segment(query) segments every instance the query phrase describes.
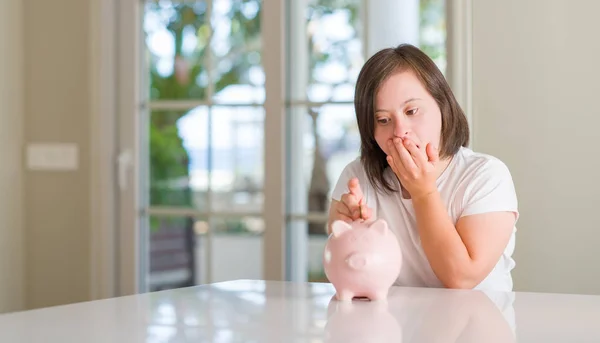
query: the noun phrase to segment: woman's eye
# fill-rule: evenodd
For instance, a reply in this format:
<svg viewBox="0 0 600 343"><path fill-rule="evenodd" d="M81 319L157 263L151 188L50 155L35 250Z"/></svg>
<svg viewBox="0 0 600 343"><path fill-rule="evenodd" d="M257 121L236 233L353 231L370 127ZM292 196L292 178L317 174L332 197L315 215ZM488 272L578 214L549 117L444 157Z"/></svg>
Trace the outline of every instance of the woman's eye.
<svg viewBox="0 0 600 343"><path fill-rule="evenodd" d="M406 112L406 114L410 116L410 115L414 115L418 112L418 108L413 108L415 109L411 109Z"/></svg>
<svg viewBox="0 0 600 343"><path fill-rule="evenodd" d="M378 123L384 125L388 123L389 123L389 118L381 118L377 120Z"/></svg>

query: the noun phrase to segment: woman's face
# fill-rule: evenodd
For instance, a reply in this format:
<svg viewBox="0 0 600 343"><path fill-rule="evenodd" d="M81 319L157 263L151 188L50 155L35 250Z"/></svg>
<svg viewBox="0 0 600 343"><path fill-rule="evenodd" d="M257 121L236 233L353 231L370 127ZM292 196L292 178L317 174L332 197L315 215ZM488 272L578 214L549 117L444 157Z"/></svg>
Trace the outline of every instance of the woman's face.
<svg viewBox="0 0 600 343"><path fill-rule="evenodd" d="M390 152L387 142L397 137L403 138L408 137L414 140L423 149L430 142L435 148L439 148L441 131L441 112L435 100L425 88L415 74L409 70L394 74L383 83L376 95L375 102L375 131L375 139L381 149L389 156Z"/></svg>

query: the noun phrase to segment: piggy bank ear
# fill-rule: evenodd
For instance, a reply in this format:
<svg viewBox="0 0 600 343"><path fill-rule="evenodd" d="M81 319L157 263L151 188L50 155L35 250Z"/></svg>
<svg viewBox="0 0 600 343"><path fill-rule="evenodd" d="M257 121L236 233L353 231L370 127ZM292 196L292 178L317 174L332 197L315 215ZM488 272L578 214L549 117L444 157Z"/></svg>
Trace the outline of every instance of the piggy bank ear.
<svg viewBox="0 0 600 343"><path fill-rule="evenodd" d="M383 235L386 235L388 231L388 226L386 221L382 219L378 219L370 225L370 229L372 229Z"/></svg>
<svg viewBox="0 0 600 343"><path fill-rule="evenodd" d="M336 238L340 237L343 233L349 230L351 230L351 226L347 223L341 220L337 220L332 223L332 233L335 238Z"/></svg>

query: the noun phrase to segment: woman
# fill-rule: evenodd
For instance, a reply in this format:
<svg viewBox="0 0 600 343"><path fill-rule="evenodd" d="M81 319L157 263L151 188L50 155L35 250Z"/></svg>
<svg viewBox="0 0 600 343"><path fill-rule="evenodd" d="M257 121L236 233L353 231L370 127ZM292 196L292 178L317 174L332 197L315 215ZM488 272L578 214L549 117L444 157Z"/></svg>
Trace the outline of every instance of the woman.
<svg viewBox="0 0 600 343"><path fill-rule="evenodd" d="M355 96L355 108L361 139L361 157L346 166L335 187L330 211L329 228L335 219L347 221L385 219L398 240L403 256L403 266L395 284L403 286L466 288L512 291L511 271L514 267L515 224L518 218L517 199L511 174L505 164L494 157L468 150L469 129L466 118L444 77L431 59L416 47L409 45L401 45L395 48L381 50L370 58L362 68L357 81Z"/></svg>

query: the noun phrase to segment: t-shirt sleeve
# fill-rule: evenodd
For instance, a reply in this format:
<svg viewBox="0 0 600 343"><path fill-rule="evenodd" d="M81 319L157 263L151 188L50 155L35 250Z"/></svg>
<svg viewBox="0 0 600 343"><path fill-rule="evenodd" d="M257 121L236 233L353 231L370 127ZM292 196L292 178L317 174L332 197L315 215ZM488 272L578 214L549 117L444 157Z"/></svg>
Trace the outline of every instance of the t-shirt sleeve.
<svg viewBox="0 0 600 343"><path fill-rule="evenodd" d="M332 195L332 199L335 200L340 201L342 195L349 192L348 183L352 178L357 177L364 193L365 189L364 178L360 172L360 160L356 159L348 164L342 171L333 190Z"/></svg>
<svg viewBox="0 0 600 343"><path fill-rule="evenodd" d="M491 159L481 166L473 173L472 177L465 190L462 215L463 216L493 212L507 211L515 213L515 219L517 220L519 215L518 208L518 204L516 192L511 174L507 166L502 161L495 159Z"/></svg>

